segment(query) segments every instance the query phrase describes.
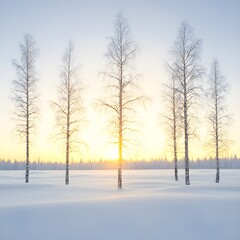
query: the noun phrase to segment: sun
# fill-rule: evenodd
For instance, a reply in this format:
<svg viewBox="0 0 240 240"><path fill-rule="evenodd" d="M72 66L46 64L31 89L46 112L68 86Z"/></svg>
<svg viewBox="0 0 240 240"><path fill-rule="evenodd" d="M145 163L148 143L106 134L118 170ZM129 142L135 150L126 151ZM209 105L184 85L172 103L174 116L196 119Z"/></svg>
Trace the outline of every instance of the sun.
<svg viewBox="0 0 240 240"><path fill-rule="evenodd" d="M108 149L107 154L107 159L112 160L117 160L118 158L118 148L116 147L112 147Z"/></svg>

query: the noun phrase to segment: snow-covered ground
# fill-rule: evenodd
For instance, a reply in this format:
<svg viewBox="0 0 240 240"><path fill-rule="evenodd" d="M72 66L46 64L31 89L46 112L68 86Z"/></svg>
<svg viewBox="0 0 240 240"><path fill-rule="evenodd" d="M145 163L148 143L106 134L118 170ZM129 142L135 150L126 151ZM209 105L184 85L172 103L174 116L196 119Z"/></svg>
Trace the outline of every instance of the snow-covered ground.
<svg viewBox="0 0 240 240"><path fill-rule="evenodd" d="M219 184L214 183L215 170L190 170L191 186L184 186L184 171L180 170L179 182L174 181L172 170L125 170L124 175L124 190L116 190L116 171L70 171L70 186L64 186L64 171L30 171L30 184L24 184L24 171L0 171L0 240L139 240L221 240L240 240L240 170L222 170Z"/></svg>

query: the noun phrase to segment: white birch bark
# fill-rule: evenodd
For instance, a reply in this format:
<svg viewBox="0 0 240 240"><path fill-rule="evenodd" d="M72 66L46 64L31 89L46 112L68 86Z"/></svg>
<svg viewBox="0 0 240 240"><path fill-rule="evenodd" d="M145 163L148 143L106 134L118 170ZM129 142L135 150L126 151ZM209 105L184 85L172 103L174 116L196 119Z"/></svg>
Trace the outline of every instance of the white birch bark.
<svg viewBox="0 0 240 240"><path fill-rule="evenodd" d="M109 96L102 100L99 100L100 105L112 111L114 116L111 121L114 126L114 130L113 134L116 138L113 142L118 145L118 189L122 189L123 184L122 181L123 149L128 141L126 133L134 130L131 127L132 120L129 115L129 112L134 111L133 105L142 99L142 96L138 96L133 93L132 88L138 87L136 82L138 75L131 74L131 65L137 52L137 46L131 38L130 29L126 19L125 19L121 13L117 15L115 22L115 36L110 38L109 46L106 55L108 62L108 69L103 73L105 78L109 80L108 88L111 92Z"/></svg>
<svg viewBox="0 0 240 240"><path fill-rule="evenodd" d="M74 60L74 51L73 46L70 42L68 47L64 55L63 60L63 70L61 76L61 81L60 86L58 90L58 101L52 103L56 116L56 125L58 129L57 135L60 139L64 141L65 147L65 159L66 163L65 176L65 184L68 185L69 183L69 162L71 153L74 149L74 146L80 143L79 137L81 118L82 113L83 115L83 110L81 98L81 85L78 74L79 66L75 64Z"/></svg>
<svg viewBox="0 0 240 240"><path fill-rule="evenodd" d="M36 44L32 36L27 33L24 37L24 42L20 45L20 49L21 57L20 63L13 59L13 64L16 69L17 73L17 78L13 82L13 95L12 100L14 101L16 109L14 113L16 119L17 125L17 132L19 136L25 138L26 148L26 161L25 182L28 183L29 181L30 149L31 137L34 132L36 125L36 120L38 116L38 107L37 105L38 101L38 97L36 92L36 88L37 80L35 69L35 64L38 51L35 46Z"/></svg>
<svg viewBox="0 0 240 240"><path fill-rule="evenodd" d="M211 71L209 75L209 82L208 80L209 87L207 92L209 101L208 103L209 107L209 115L208 117L210 125L210 133L209 146L215 151L216 167L216 177L215 182L219 184L220 178L220 166L219 157L220 153L222 153L227 149L228 145L228 132L230 124L231 117L227 110L226 99L226 95L228 91L228 85L225 80L225 78L221 74L220 66L218 60L214 60L211 67Z"/></svg>
<svg viewBox="0 0 240 240"><path fill-rule="evenodd" d="M190 186L189 163L189 139L194 133L194 127L191 123L192 119L197 116L194 113L197 102L197 98L199 98L201 90L201 81L203 73L203 69L200 64L201 40L195 38L193 30L189 24L183 22L180 26L176 40L173 48L171 52L172 56L172 59L170 63L168 63L169 68L177 82L177 90L181 96L182 102L183 121L184 139L185 177L185 184Z"/></svg>

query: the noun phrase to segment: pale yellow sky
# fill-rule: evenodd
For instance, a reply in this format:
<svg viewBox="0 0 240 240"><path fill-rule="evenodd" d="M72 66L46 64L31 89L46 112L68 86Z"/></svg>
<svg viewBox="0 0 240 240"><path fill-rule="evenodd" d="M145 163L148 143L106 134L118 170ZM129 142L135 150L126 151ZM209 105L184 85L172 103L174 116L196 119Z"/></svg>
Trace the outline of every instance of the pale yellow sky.
<svg viewBox="0 0 240 240"><path fill-rule="evenodd" d="M231 141L228 155L236 154L240 157L240 129L238 125L240 121L240 54L240 30L239 3L230 4L216 1L202 1L198 3L191 1L182 4L182 1L141 1L136 5L135 1L121 1L110 4L109 1L80 1L22 1L4 1L0 8L0 27L1 31L0 46L4 46L1 51L0 60L0 114L1 118L0 131L0 158L25 160L25 145L18 140L14 134L14 123L11 119L13 108L10 98L11 94L11 82L16 76L15 70L11 64L13 58L19 59L19 44L22 40L25 33L29 31L34 37L40 51L36 66L39 80L38 91L40 95L40 118L37 131L31 147L31 160L64 161L65 149L59 142L53 140L54 130L54 114L50 107L50 100L56 100L57 89L62 64L61 59L70 38L76 49L77 61L81 64L80 75L84 88L83 97L86 110L86 122L79 136L89 146L79 148L79 152L73 154L73 159L77 160L81 158L85 160L96 159L115 158L117 152L115 147L110 144L111 138L107 128L108 116L94 108L94 101L104 93L102 80L98 74L105 69L106 63L104 56L108 45L108 37L114 33L113 25L115 16L119 10L123 11L128 20L132 30L132 34L141 49L135 63L135 71L142 76L140 82L143 94L151 99L144 107L137 106L137 116L140 132L136 136L133 143L125 154L126 158L148 159L167 156L171 160L168 146L167 137L160 117L163 110L161 99L162 90L160 85L168 79L163 62L168 59L168 53L174 43L180 21L187 20L193 27L197 36L203 40L202 63L208 73L213 58L218 57L223 73L230 85L230 93L227 100L229 112L233 114L234 122L230 132ZM205 109L201 107L198 113L201 121L197 127L200 133L199 138L194 140L191 145L190 158L202 158L210 155L204 146L208 133L205 124ZM29 10L25 15L25 8Z"/></svg>

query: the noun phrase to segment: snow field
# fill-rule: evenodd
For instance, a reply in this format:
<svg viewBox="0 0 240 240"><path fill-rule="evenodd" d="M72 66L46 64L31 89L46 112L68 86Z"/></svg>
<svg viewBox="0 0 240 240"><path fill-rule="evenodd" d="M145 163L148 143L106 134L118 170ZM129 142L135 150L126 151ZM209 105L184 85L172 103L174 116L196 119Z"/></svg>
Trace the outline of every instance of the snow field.
<svg viewBox="0 0 240 240"><path fill-rule="evenodd" d="M182 239L187 240L215 240L240 240L240 170L222 170L219 184L214 183L215 177L215 170L190 170L191 186L184 186L184 170L179 170L179 182L174 182L173 170L124 170L123 175L123 190L117 190L117 171L70 171L70 186L64 186L64 171L30 171L30 184L24 184L24 171L0 171L0 240L7 240L66 240L162 240Z"/></svg>

